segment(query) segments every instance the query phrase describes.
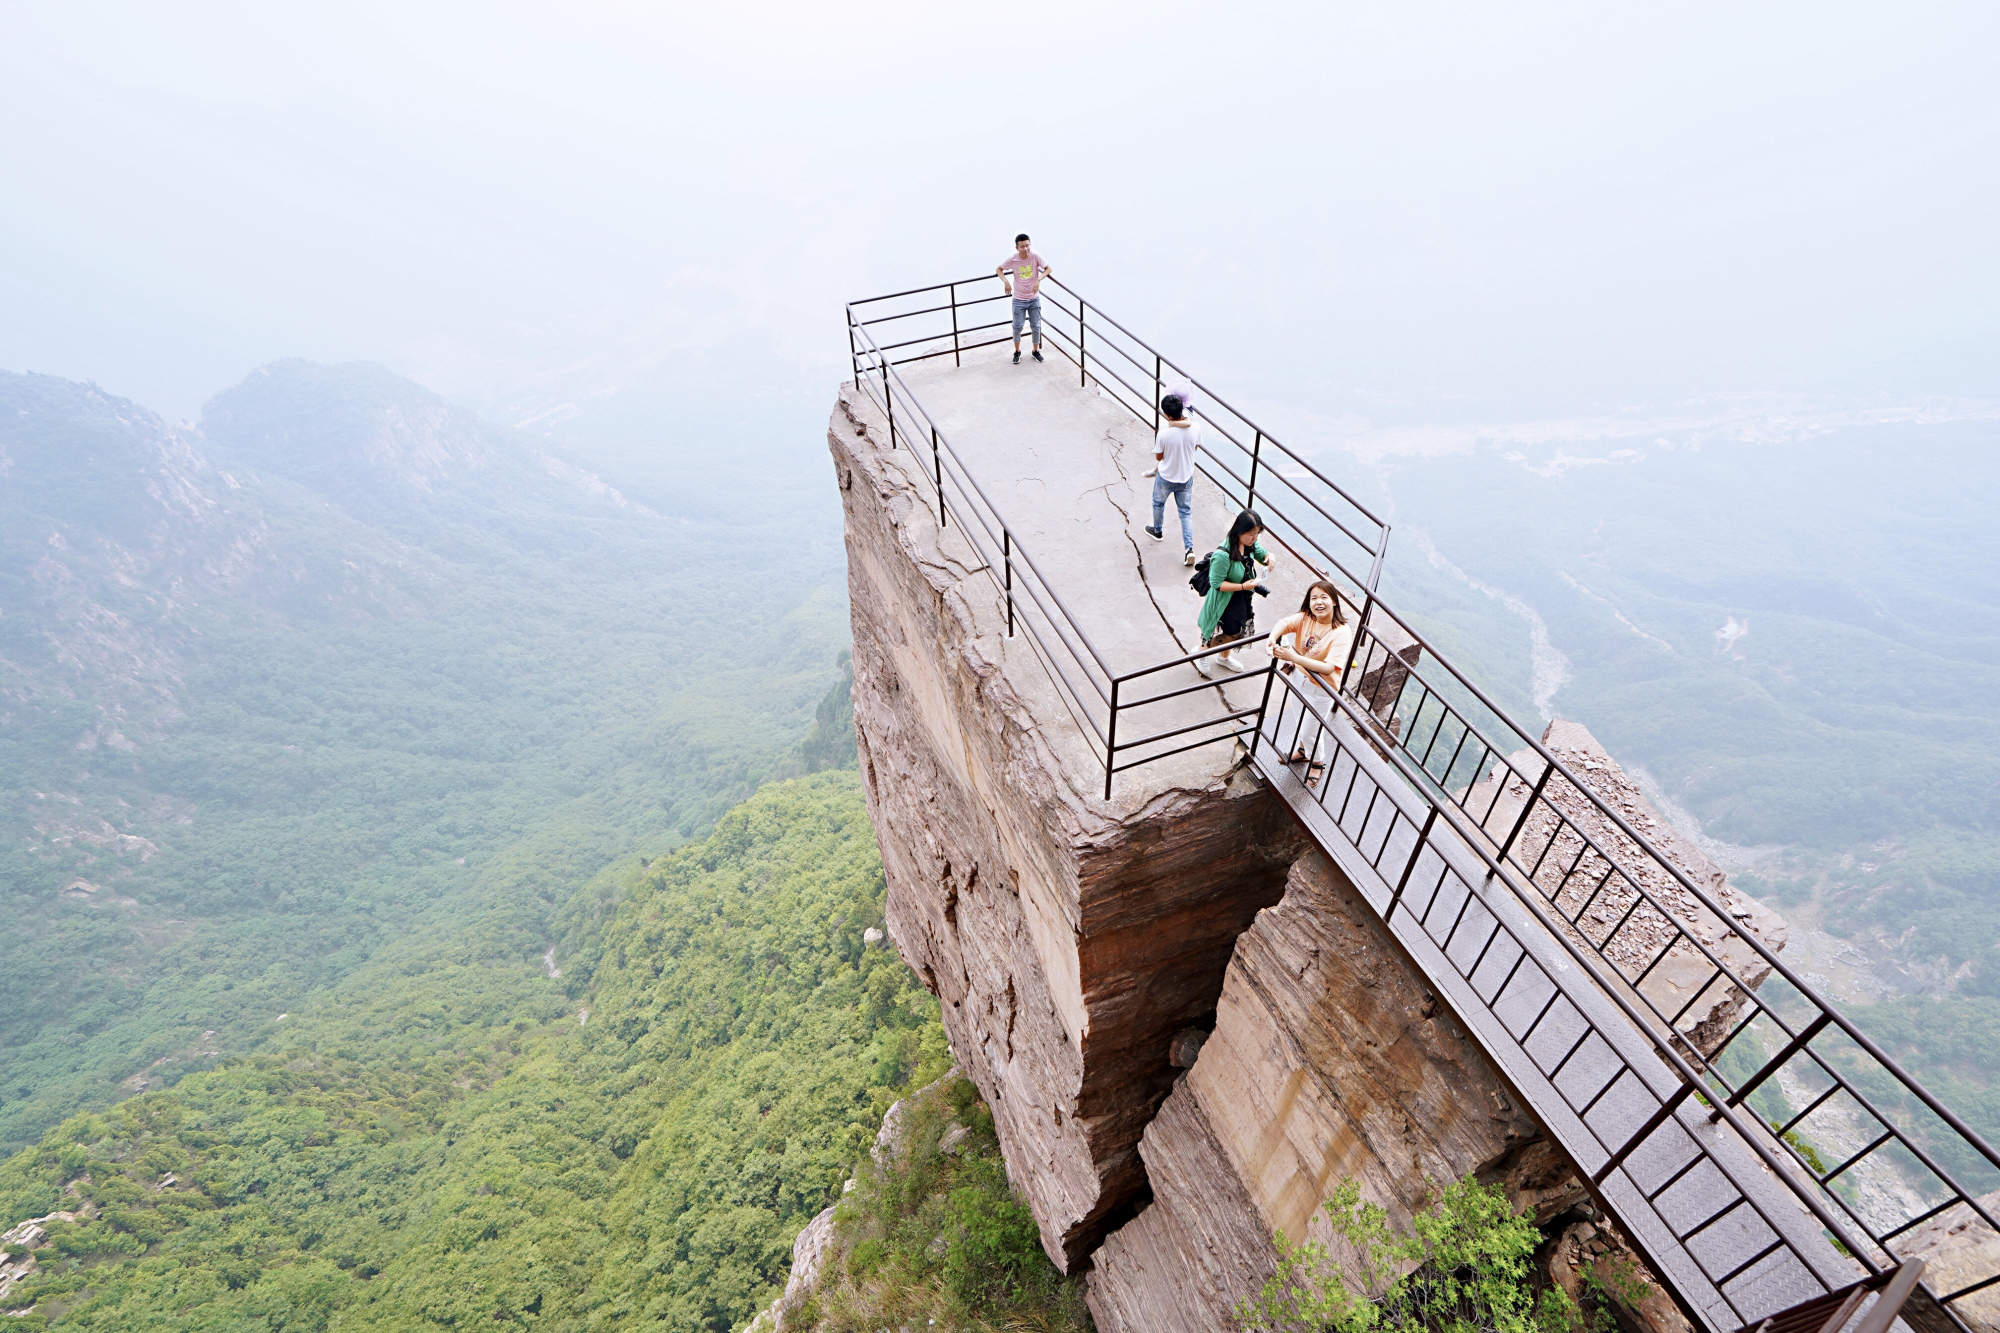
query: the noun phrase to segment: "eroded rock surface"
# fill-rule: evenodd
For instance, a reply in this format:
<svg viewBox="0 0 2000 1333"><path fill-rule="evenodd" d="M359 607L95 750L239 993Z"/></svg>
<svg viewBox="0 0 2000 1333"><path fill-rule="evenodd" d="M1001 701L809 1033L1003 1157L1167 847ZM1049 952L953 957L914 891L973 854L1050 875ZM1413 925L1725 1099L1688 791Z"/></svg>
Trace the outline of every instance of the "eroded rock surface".
<svg viewBox="0 0 2000 1333"><path fill-rule="evenodd" d="M891 939L943 1005L944 1024L963 1067L992 1109L1012 1176L1036 1214L1048 1252L1067 1272L1092 1251L1110 1219L1146 1188L1136 1143L1174 1081L1169 1049L1176 1031L1209 1022L1235 940L1259 909L1276 901L1301 840L1283 805L1240 771L1227 745L1133 772L1104 800L1101 773L1028 642L1005 636L1004 609L978 555L953 528L940 529L924 460L888 446L884 421L865 404L843 397L828 435L843 498L855 648L854 708L865 789L884 857ZM1079 551L1097 539L1107 561L1130 549L1123 512L1087 495L1070 502ZM1135 634L1149 616L1166 658L1174 644L1150 606L1140 604ZM1066 465L1087 490L1093 462L1082 458Z"/></svg>
<svg viewBox="0 0 2000 1333"><path fill-rule="evenodd" d="M1710 953L1753 991L1772 973L1771 965L1721 920L1724 912L1776 954L1785 947L1788 929L1784 919L1729 883L1724 872L1691 840L1679 833L1659 812L1641 788L1581 723L1557 719L1547 727L1542 741L1591 791L1653 845L1668 862L1720 904L1722 914L1710 909L1651 858L1566 777L1554 776L1514 837L1514 859L1535 866L1535 883L1627 977L1644 975L1644 995L1663 1015L1681 1014L1675 1026L1693 1049L1711 1055L1739 1016L1746 998L1742 989L1716 977ZM1487 813L1484 825L1502 839L1513 827L1531 791L1525 781L1510 778L1496 801L1491 792L1496 776L1472 794L1467 806ZM1515 771L1533 776L1543 761L1525 750L1512 758ZM1612 872L1601 856L1586 848L1585 839L1632 876Z"/></svg>
<svg viewBox="0 0 2000 1333"><path fill-rule="evenodd" d="M1326 857L1314 850L1293 865L1283 902L1262 912L1239 942L1218 1004L1216 1028L1144 1137L1142 1150L1155 1197L1151 1207L1105 1240L1088 1283L1091 1308L1101 1331L1229 1328L1231 1307L1256 1295L1272 1267L1272 1233L1329 1240L1319 1205L1340 1180L1353 1179L1403 1227L1426 1200L1428 1185L1503 1163L1540 1133L1535 1121L1511 1096L1475 1044L1409 967L1368 906Z"/></svg>

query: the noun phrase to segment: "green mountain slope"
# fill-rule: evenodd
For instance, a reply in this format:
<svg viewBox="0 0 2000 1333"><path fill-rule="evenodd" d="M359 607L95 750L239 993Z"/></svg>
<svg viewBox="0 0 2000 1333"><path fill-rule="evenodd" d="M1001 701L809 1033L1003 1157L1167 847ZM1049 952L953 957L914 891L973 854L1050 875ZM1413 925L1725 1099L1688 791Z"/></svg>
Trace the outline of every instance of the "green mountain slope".
<svg viewBox="0 0 2000 1333"><path fill-rule="evenodd" d="M804 767L792 751L833 679L844 629L836 551L801 558L778 524L662 517L543 453L533 440L490 425L377 368L278 362L216 399L198 430L177 427L87 384L0 373L0 892L11 928L0 936L0 1151L33 1141L53 1122L274 1041L281 1017L372 964L412 976L452 968L501 969L539 986L559 910L608 860L632 851L653 855L697 834L766 777Z"/></svg>
<svg viewBox="0 0 2000 1333"><path fill-rule="evenodd" d="M895 1094L942 1071L947 1060L932 1001L890 950L865 946L862 932L879 923L884 882L854 774L842 770L769 786L722 819L709 837L642 868L634 859L611 873L619 899L605 926L594 986L573 1002L555 980L469 967L399 977L376 970L315 1000L267 1050L63 1124L0 1168L0 1215L8 1221L92 1202L97 1217L52 1227L40 1273L18 1294L56 1327L186 1330L464 1327L613 1328L643 1321L677 1329L730 1329L776 1294L797 1228L834 1198Z"/></svg>

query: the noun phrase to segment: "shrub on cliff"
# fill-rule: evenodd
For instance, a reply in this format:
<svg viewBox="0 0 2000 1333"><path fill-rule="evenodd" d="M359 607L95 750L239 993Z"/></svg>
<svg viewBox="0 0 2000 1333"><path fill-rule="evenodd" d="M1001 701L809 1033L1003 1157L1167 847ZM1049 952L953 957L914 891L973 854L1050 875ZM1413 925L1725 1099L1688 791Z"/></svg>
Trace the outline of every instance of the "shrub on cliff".
<svg viewBox="0 0 2000 1333"><path fill-rule="evenodd" d="M1034 1218L1009 1185L990 1113L969 1080L956 1076L910 1097L900 1132L878 1160L864 1159L835 1216L834 1245L815 1293L785 1318L790 1333L868 1333L886 1326L975 1331L1031 1329L1057 1333L1091 1328L1079 1281L1061 1276L1042 1250Z"/></svg>
<svg viewBox="0 0 2000 1333"><path fill-rule="evenodd" d="M1245 1333L1552 1333L1572 1333L1583 1325L1577 1306L1559 1288L1534 1293L1530 1262L1542 1239L1530 1216L1513 1213L1501 1189L1482 1187L1469 1177L1446 1187L1412 1222L1414 1235L1396 1235L1380 1205L1361 1200L1356 1182L1344 1181L1321 1207L1349 1262L1343 1267L1326 1245L1315 1241L1293 1244L1280 1229L1274 1238L1279 1264L1257 1299L1239 1304L1234 1315Z"/></svg>

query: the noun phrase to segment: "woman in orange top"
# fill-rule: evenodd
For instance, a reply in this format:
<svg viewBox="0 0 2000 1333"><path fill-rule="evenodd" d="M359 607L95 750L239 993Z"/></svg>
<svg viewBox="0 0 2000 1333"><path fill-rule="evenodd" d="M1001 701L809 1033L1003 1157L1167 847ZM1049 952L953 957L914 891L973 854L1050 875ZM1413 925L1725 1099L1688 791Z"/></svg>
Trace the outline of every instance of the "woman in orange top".
<svg viewBox="0 0 2000 1333"><path fill-rule="evenodd" d="M1271 655L1281 663L1280 669L1290 675L1305 672L1299 683L1310 681L1329 694L1337 690L1352 651L1354 628L1344 613L1338 590L1327 580L1317 580L1308 587L1299 612L1282 620L1272 631L1269 641ZM1309 764L1307 786L1314 786L1325 769L1318 757L1321 749L1317 733L1310 757L1301 743L1289 758L1292 764Z"/></svg>

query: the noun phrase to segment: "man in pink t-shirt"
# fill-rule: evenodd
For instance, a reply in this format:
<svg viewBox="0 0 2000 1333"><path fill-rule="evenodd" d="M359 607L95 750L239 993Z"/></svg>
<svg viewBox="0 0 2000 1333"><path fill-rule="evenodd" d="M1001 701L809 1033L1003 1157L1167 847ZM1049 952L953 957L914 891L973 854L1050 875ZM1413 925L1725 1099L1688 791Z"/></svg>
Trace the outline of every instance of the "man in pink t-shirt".
<svg viewBox="0 0 2000 1333"><path fill-rule="evenodd" d="M1015 238L1015 251L995 269L1012 296L1013 364L1019 364L1021 357L1021 337L1024 320L1032 325L1032 356L1037 363L1044 360L1041 349L1042 339L1041 306L1038 286L1050 271L1040 256L1032 251L1029 235L1022 233Z"/></svg>

